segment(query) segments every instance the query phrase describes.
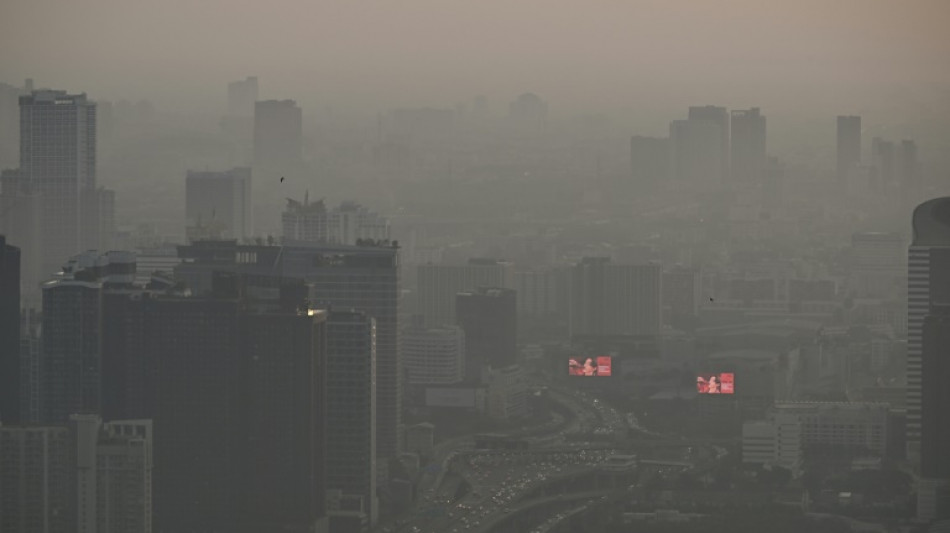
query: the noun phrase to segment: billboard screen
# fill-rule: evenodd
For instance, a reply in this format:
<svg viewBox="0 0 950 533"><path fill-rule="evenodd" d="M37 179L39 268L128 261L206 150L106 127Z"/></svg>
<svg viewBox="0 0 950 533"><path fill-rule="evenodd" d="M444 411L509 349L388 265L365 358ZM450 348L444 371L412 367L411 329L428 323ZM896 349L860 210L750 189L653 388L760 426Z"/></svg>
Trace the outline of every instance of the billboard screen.
<svg viewBox="0 0 950 533"><path fill-rule="evenodd" d="M612 371L612 360L611 356L598 356L594 357L571 358L569 361L569 374L572 376L610 376Z"/></svg>
<svg viewBox="0 0 950 533"><path fill-rule="evenodd" d="M701 394L734 394L734 373L720 373L718 374L710 374L697 376L697 392Z"/></svg>

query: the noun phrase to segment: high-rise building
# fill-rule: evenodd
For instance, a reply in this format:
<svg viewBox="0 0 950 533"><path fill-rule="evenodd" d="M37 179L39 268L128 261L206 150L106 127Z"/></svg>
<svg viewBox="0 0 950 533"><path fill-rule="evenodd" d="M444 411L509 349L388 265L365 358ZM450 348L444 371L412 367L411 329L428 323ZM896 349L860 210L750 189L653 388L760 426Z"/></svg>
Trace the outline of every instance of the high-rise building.
<svg viewBox="0 0 950 533"><path fill-rule="evenodd" d="M724 183L728 180L730 173L729 169L730 161L730 123L728 110L724 107L707 105L703 106L690 106L688 112L688 120L692 122L706 122L714 124L719 127L719 133L720 183Z"/></svg>
<svg viewBox="0 0 950 533"><path fill-rule="evenodd" d="M151 420L116 421L105 423L96 415L72 415L66 423L47 426L0 426L0 527L2 531L90 532L113 533L134 531L148 533L152 531L152 437Z"/></svg>
<svg viewBox="0 0 950 533"><path fill-rule="evenodd" d="M314 243L345 244L352 245L364 240L381 241L390 240L390 227L387 219L354 202L343 202L338 207L328 210L322 199L311 203L309 199L309 195L305 195L303 203L290 199L285 210L282 214L282 235L285 243L301 242Z"/></svg>
<svg viewBox="0 0 950 533"><path fill-rule="evenodd" d="M348 499L358 498L360 511L365 514L371 526L376 524L378 510L376 486L376 321L360 312L332 310L327 320L327 406L326 417L327 439L327 471L326 486L328 490L338 490Z"/></svg>
<svg viewBox="0 0 950 533"><path fill-rule="evenodd" d="M83 250L111 243L111 235L114 231L111 213L114 208L114 193L96 187L96 105L83 94L71 95L64 91L40 90L20 98L20 175L41 198L43 225L42 246L44 274L52 274L68 258Z"/></svg>
<svg viewBox="0 0 950 533"><path fill-rule="evenodd" d="M921 185L919 171L918 152L916 143L912 140L903 140L897 149L896 166L899 177L902 191L906 194L913 191L919 190Z"/></svg>
<svg viewBox="0 0 950 533"><path fill-rule="evenodd" d="M950 443L950 425L947 421L946 410L950 402L945 382L950 376L950 366L946 356L950 347L950 338L947 327L950 323L950 219L950 196L930 200L919 205L913 213L913 240L909 250L908 303L907 392L907 436L908 458L920 467L921 482L918 491L917 519L921 521L950 518L950 463L947 459L945 449Z"/></svg>
<svg viewBox="0 0 950 533"><path fill-rule="evenodd" d="M269 167L278 167L294 165L300 162L302 153L302 111L293 100L268 100L256 102L254 110L254 164Z"/></svg>
<svg viewBox="0 0 950 533"><path fill-rule="evenodd" d="M201 171L188 171L186 178L186 222L187 232L192 240L205 237L225 238L243 240L251 237L252 233L251 180L252 168L242 167L223 172Z"/></svg>
<svg viewBox="0 0 950 533"><path fill-rule="evenodd" d="M766 117L760 114L759 108L752 108L748 110L732 110L731 115L731 169L733 182L741 184L759 184L763 182L767 167L766 142Z"/></svg>
<svg viewBox="0 0 950 533"><path fill-rule="evenodd" d="M717 187L724 183L722 142L723 130L719 123L705 120L676 120L670 123L670 167L671 185L678 188L699 189L706 190Z"/></svg>
<svg viewBox="0 0 950 533"><path fill-rule="evenodd" d="M778 412L773 414L766 420L744 422L742 430L742 462L749 464L774 465L796 471L801 467L803 456L803 439L802 422L799 416L793 413Z"/></svg>
<svg viewBox="0 0 950 533"><path fill-rule="evenodd" d="M646 137L648 136L631 136L630 151L632 176L635 183L653 187L667 182L670 162L670 143L668 138Z"/></svg>
<svg viewBox="0 0 950 533"><path fill-rule="evenodd" d="M516 272L514 276L514 288L517 293L518 314L523 316L548 317L558 314L566 314L569 304L569 284L570 272L569 268L559 266L552 268L546 268Z"/></svg>
<svg viewBox="0 0 950 533"><path fill-rule="evenodd" d="M247 117L253 116L255 105L258 99L258 78L249 76L244 79L228 83L228 114L232 116Z"/></svg>
<svg viewBox="0 0 950 533"><path fill-rule="evenodd" d="M10 424L19 423L21 414L20 399L20 249L7 243L5 235L0 235L0 422Z"/></svg>
<svg viewBox="0 0 950 533"><path fill-rule="evenodd" d="M914 463L920 462L920 453L922 422L922 369L924 349L923 338L924 321L934 305L950 302L950 196L930 200L919 205L914 211L912 220L913 238L908 254L907 348L907 456Z"/></svg>
<svg viewBox="0 0 950 533"><path fill-rule="evenodd" d="M479 287L472 291L458 293L456 297L456 319L465 336L465 380L471 383L481 383L485 368L504 368L518 363L517 339L517 315L516 292L511 289L492 287Z"/></svg>
<svg viewBox="0 0 950 533"><path fill-rule="evenodd" d="M417 270L418 276L418 308L423 317L426 326L452 325L456 324L456 294L473 290L480 286L509 288L513 286L514 269L511 263L494 259L472 258L464 265L419 265Z"/></svg>
<svg viewBox="0 0 950 533"><path fill-rule="evenodd" d="M51 280L43 285L43 351L40 390L40 415L43 423L64 424L72 414L100 414L100 395L102 303L102 282L94 278L87 280L81 278Z"/></svg>
<svg viewBox="0 0 950 533"><path fill-rule="evenodd" d="M849 181L853 176L861 160L861 116L837 116L837 175L838 186L846 188Z"/></svg>
<svg viewBox="0 0 950 533"><path fill-rule="evenodd" d="M465 351L464 332L458 326L446 326L435 328L425 328L420 317L416 314L414 323L402 331L400 335L401 354L407 376L407 383L411 385L438 384L450 384L462 381L464 374Z"/></svg>
<svg viewBox="0 0 950 533"><path fill-rule="evenodd" d="M659 266L655 264L628 265L611 263L608 257L588 257L575 265L572 273L570 319L570 333L572 337L585 336L626 336L657 335L660 329L661 317L661 276Z"/></svg>
<svg viewBox="0 0 950 533"><path fill-rule="evenodd" d="M398 359L398 331L399 273L398 250L395 246L291 245L280 246L238 245L233 241L200 241L188 246L179 247L179 256L185 261L175 268L176 277L182 279L198 295L210 293L212 273L216 271L228 271L265 278L303 279L312 287L311 304L315 306L358 310L375 319L377 331L377 450L379 458L390 458L398 455L397 429L401 419L402 394L399 373L402 367Z"/></svg>

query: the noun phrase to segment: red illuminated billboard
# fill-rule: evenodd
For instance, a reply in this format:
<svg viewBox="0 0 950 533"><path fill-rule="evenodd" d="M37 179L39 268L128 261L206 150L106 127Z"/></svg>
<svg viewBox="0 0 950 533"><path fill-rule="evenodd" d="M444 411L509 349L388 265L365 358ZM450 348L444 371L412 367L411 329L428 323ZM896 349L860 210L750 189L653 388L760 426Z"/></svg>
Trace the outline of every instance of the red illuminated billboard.
<svg viewBox="0 0 950 533"><path fill-rule="evenodd" d="M569 361L569 372L571 376L611 376L612 368L612 358L609 356L596 356L598 357L572 358Z"/></svg>
<svg viewBox="0 0 950 533"><path fill-rule="evenodd" d="M734 394L734 373L720 373L716 374L701 375L697 377L697 392L701 394Z"/></svg>

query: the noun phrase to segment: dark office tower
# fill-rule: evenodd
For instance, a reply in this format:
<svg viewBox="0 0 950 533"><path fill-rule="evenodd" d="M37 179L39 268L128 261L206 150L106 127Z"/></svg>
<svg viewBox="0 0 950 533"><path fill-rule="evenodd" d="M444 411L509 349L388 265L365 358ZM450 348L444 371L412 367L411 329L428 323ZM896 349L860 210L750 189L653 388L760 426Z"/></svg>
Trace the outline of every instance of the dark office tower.
<svg viewBox="0 0 950 533"><path fill-rule="evenodd" d="M237 468L241 460L242 413L238 410L241 351L240 340L239 300L235 297L216 298L156 298L145 302L144 339L146 370L153 375L149 402L155 430L154 510L156 531L205 531L226 530L235 520L240 493L241 473Z"/></svg>
<svg viewBox="0 0 950 533"><path fill-rule="evenodd" d="M376 491L376 325L374 320L361 312L332 310L327 318L327 399L326 420L327 442L327 472L326 487L328 491L340 491L343 498L355 505L341 504L341 508L328 510L331 525L348 511L362 512L371 526L376 524L378 509Z"/></svg>
<svg viewBox="0 0 950 533"><path fill-rule="evenodd" d="M641 136L632 136L630 150L632 175L634 182L638 185L644 185L652 188L667 183L670 159L670 144L668 138L661 138Z"/></svg>
<svg viewBox="0 0 950 533"><path fill-rule="evenodd" d="M661 278L659 266L655 264L612 264L607 257L588 257L575 265L572 274L570 316L570 333L572 337L635 336L657 335L660 329L661 307Z"/></svg>
<svg viewBox="0 0 950 533"><path fill-rule="evenodd" d="M748 110L735 110L731 112L731 168L733 182L739 184L761 184L765 176L767 166L766 143L766 117L760 114L759 108L752 108Z"/></svg>
<svg viewBox="0 0 950 533"><path fill-rule="evenodd" d="M465 335L465 381L472 383L481 383L486 366L497 369L508 367L518 363L517 338L517 309L516 294L514 290L503 288L490 288L480 287L473 291L459 292L456 298L456 318Z"/></svg>
<svg viewBox="0 0 950 533"><path fill-rule="evenodd" d="M730 130L729 111L724 107L707 105L705 106L690 106L688 113L688 120L694 122L698 121L711 123L717 125L719 129L720 178L720 183L724 183L728 180L730 173L729 169L730 161Z"/></svg>
<svg viewBox="0 0 950 533"><path fill-rule="evenodd" d="M706 190L718 187L723 183L721 142L722 129L717 123L700 120L675 120L670 124L670 165L671 187L689 190Z"/></svg>
<svg viewBox="0 0 950 533"><path fill-rule="evenodd" d="M210 291L210 278L213 271L228 271L268 278L299 278L312 285L312 304L319 307L332 307L336 309L356 309L375 319L377 330L377 450L379 458L386 459L398 456L397 428L401 419L402 393L399 380L398 341L397 325L399 284L398 265L398 249L392 246L341 246L323 245L301 246L239 246L233 241L206 241L179 247L179 255L184 261L174 272L198 295Z"/></svg>
<svg viewBox="0 0 950 533"><path fill-rule="evenodd" d="M108 240L113 230L106 222L99 220L99 209L108 210L111 199L109 192L96 188L96 104L87 99L85 94L70 95L63 91L42 90L20 97L20 176L41 196L43 227L42 245L43 253L43 274L54 273L66 259L84 249L99 246L103 239ZM110 235L102 236L103 230Z"/></svg>
<svg viewBox="0 0 950 533"><path fill-rule="evenodd" d="M945 385L950 382L950 330L950 303L942 303L931 306L931 311L924 321L922 343L922 381L921 410L922 414L921 435L921 475L926 478L950 480L950 456L946 452L950 447L950 422L945 411L950 405L950 388Z"/></svg>
<svg viewBox="0 0 950 533"><path fill-rule="evenodd" d="M254 165L277 167L296 164L301 160L302 140L302 111L293 100L269 100L256 102L254 112Z"/></svg>
<svg viewBox="0 0 950 533"><path fill-rule="evenodd" d="M100 410L100 354L102 283L96 279L87 281L81 278L54 280L43 285L43 352L40 389L40 410L41 422L58 424L66 422L71 414L98 414Z"/></svg>
<svg viewBox="0 0 950 533"><path fill-rule="evenodd" d="M521 131L530 132L540 132L546 127L548 108L548 104L536 94L532 93L524 93L509 104L509 119L513 126Z"/></svg>
<svg viewBox="0 0 950 533"><path fill-rule="evenodd" d="M16 247L7 244L5 236L0 235L0 423L14 424L20 422L20 263L20 250Z"/></svg>
<svg viewBox="0 0 950 533"><path fill-rule="evenodd" d="M253 116L254 112L255 103L258 99L258 78L256 77L248 77L244 80L240 80L228 83L228 114L232 116L244 116L248 117Z"/></svg>
<svg viewBox="0 0 950 533"><path fill-rule="evenodd" d="M923 419L922 406L922 367L925 350L923 324L935 305L950 303L950 196L930 200L919 205L914 211L912 223L913 227L913 238L909 251L908 269L907 362L907 446L908 458L913 462L920 461L921 436Z"/></svg>
<svg viewBox="0 0 950 533"><path fill-rule="evenodd" d="M456 295L460 292L471 291L480 286L505 287L513 286L514 269L512 263L488 258L471 258L466 265L418 265L418 307L424 319L424 324L429 327L456 324Z"/></svg>
<svg viewBox="0 0 950 533"><path fill-rule="evenodd" d="M241 316L241 367L239 403L240 424L246 436L241 442L246 447L236 468L242 473L238 515L239 531L313 531L325 515L326 445L325 427L327 380L326 348L326 312L310 310L288 301L283 309L257 311L252 308ZM342 407L348 414L355 404Z"/></svg>
<svg viewBox="0 0 950 533"><path fill-rule="evenodd" d="M837 116L837 179L839 188L846 188L849 180L856 170L861 158L861 116Z"/></svg>
<svg viewBox="0 0 950 533"><path fill-rule="evenodd" d="M224 171L188 171L186 178L186 230L189 240L196 240L204 238L223 238L243 240L252 236L251 216L251 168L243 167Z"/></svg>

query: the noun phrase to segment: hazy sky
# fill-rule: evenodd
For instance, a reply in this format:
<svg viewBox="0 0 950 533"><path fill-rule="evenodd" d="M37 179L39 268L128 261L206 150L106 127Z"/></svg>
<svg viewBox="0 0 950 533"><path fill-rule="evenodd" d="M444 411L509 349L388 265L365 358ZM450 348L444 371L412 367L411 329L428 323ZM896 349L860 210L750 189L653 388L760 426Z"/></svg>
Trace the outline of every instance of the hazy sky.
<svg viewBox="0 0 950 533"><path fill-rule="evenodd" d="M345 105L450 105L482 92L489 95L497 112L517 93L533 89L552 102L552 108L595 109L621 105L636 106L655 98L680 106L683 102L788 107L848 102L855 90L865 94L910 88L932 90L950 87L950 0L801 0L774 2L763 0L626 1L412 0L297 1L187 0L0 0L0 81L19 83L30 75L40 85L88 92L100 98L151 98L161 106L199 105L224 107L224 83L250 74L260 76L262 97L297 98L304 106Z"/></svg>

